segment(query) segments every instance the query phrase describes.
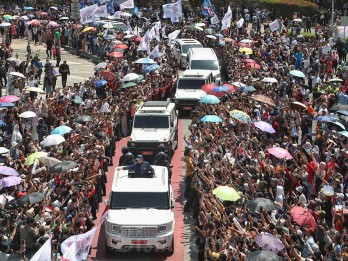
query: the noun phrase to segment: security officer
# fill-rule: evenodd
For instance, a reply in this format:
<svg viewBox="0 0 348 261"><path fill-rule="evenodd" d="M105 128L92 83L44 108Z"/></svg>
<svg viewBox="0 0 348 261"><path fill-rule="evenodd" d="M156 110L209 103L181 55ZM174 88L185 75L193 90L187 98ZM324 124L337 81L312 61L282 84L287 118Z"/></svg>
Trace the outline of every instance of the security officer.
<svg viewBox="0 0 348 261"><path fill-rule="evenodd" d="M167 167L168 171L169 179L170 181L172 173L170 163L167 159L167 157L168 157L166 153L162 151L163 152L159 152L156 156L157 156L154 162L154 165L162 166Z"/></svg>
<svg viewBox="0 0 348 261"><path fill-rule="evenodd" d="M135 160L135 162L133 165L127 166L122 167L123 171L124 170L134 171L134 177L137 178L150 178L154 177L155 173L154 169L153 169L149 163L149 162L143 160L143 156L142 155L138 155Z"/></svg>
<svg viewBox="0 0 348 261"><path fill-rule="evenodd" d="M122 166L125 159L125 155L129 152L129 148L127 146L123 146L121 150L122 154L119 159L119 164L117 165Z"/></svg>
<svg viewBox="0 0 348 261"><path fill-rule="evenodd" d="M130 152L128 152L124 157L124 159L122 163L119 165L123 166L127 166L135 164L134 163L134 155Z"/></svg>
<svg viewBox="0 0 348 261"><path fill-rule="evenodd" d="M168 154L166 150L166 148L164 144L160 144L158 147L158 151L159 151L155 156L154 158L154 162L156 162L158 157L164 156L161 154L165 154L166 158L166 160L169 160L169 158Z"/></svg>

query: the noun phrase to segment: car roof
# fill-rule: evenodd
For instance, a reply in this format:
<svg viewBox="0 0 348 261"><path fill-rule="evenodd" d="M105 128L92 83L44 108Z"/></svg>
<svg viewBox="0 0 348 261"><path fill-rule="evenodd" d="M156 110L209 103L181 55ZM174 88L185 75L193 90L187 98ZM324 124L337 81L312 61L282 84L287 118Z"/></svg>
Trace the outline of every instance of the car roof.
<svg viewBox="0 0 348 261"><path fill-rule="evenodd" d="M189 52L191 52L191 60L192 58L192 57L198 55L199 55L201 59L202 57L200 56L204 54L205 56L203 58L206 59L208 55L209 56L212 57L213 55L216 59L217 58L216 54L212 48L191 48L190 47Z"/></svg>
<svg viewBox="0 0 348 261"><path fill-rule="evenodd" d="M198 40L194 39L176 39L176 42L180 44L200 44L202 45Z"/></svg>
<svg viewBox="0 0 348 261"><path fill-rule="evenodd" d="M205 78L209 77L212 73L211 71L207 70L185 70L185 71L179 78L179 79L182 78L192 78L190 77L195 78L200 77Z"/></svg>
<svg viewBox="0 0 348 261"><path fill-rule="evenodd" d="M170 114L170 113L174 108L175 110L175 104L169 101L149 101L144 103L143 103L140 108L136 111L136 115L151 113L153 113Z"/></svg>
<svg viewBox="0 0 348 261"><path fill-rule="evenodd" d="M112 187L112 192L167 192L169 189L168 172L167 167L151 165L155 171L155 177L151 178L129 178L129 171L116 168L115 171Z"/></svg>

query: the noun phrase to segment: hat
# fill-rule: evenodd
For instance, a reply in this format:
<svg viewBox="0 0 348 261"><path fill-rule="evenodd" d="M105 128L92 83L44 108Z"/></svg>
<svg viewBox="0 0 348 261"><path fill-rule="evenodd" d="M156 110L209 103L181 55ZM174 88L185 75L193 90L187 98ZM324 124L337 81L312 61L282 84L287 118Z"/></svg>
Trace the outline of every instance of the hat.
<svg viewBox="0 0 348 261"><path fill-rule="evenodd" d="M19 144L15 141L14 140L11 144L12 147L14 147L18 145Z"/></svg>
<svg viewBox="0 0 348 261"><path fill-rule="evenodd" d="M342 193L338 193L336 194L337 198L344 199L344 194Z"/></svg>
<svg viewBox="0 0 348 261"><path fill-rule="evenodd" d="M19 178L26 179L26 175L24 174L23 174L19 176L21 177Z"/></svg>
<svg viewBox="0 0 348 261"><path fill-rule="evenodd" d="M303 187L302 186L298 186L298 188L297 186L295 190L300 193L304 192L303 191Z"/></svg>
<svg viewBox="0 0 348 261"><path fill-rule="evenodd" d="M136 160L143 160L143 157L140 153L138 156L137 154Z"/></svg>
<svg viewBox="0 0 348 261"><path fill-rule="evenodd" d="M53 203L53 206L60 208L61 207L61 203L57 200L56 199Z"/></svg>

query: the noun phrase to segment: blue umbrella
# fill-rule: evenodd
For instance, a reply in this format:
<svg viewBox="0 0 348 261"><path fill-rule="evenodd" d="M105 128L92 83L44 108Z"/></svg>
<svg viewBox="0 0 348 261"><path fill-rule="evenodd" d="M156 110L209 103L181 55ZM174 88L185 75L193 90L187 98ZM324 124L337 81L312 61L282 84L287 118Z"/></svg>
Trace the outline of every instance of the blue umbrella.
<svg viewBox="0 0 348 261"><path fill-rule="evenodd" d="M72 130L73 129L68 126L63 125L58 127L57 127L50 133L52 134L56 134L63 135L68 133L72 131Z"/></svg>
<svg viewBox="0 0 348 261"><path fill-rule="evenodd" d="M159 65L155 64L151 64L153 65L146 66L143 70L144 73L148 73L156 70L159 68Z"/></svg>
<svg viewBox="0 0 348 261"><path fill-rule="evenodd" d="M149 58L141 58L137 60L136 59L135 63L140 64L155 64L157 63L153 60Z"/></svg>
<svg viewBox="0 0 348 261"><path fill-rule="evenodd" d="M218 33L216 34L215 35L215 36L220 38L224 38L224 36L222 34Z"/></svg>
<svg viewBox="0 0 348 261"><path fill-rule="evenodd" d="M24 7L25 10L34 10L34 8L32 7Z"/></svg>
<svg viewBox="0 0 348 261"><path fill-rule="evenodd" d="M345 126L341 123L339 122L328 122L331 123L339 127L344 130L346 130Z"/></svg>
<svg viewBox="0 0 348 261"><path fill-rule="evenodd" d="M335 118L328 116L318 116L320 117L316 117L315 120L319 121L328 122L335 122L336 120Z"/></svg>
<svg viewBox="0 0 348 261"><path fill-rule="evenodd" d="M36 16L32 15L34 14L28 14L30 15L26 15L31 18Z"/></svg>
<svg viewBox="0 0 348 261"><path fill-rule="evenodd" d="M212 92L218 93L216 92L224 92L232 90L228 87L226 86L219 86L214 88L213 87Z"/></svg>
<svg viewBox="0 0 348 261"><path fill-rule="evenodd" d="M95 82L95 87L97 87L98 88L103 86L107 84L108 82L105 80L99 80Z"/></svg>
<svg viewBox="0 0 348 261"><path fill-rule="evenodd" d="M348 111L343 110L339 110L336 112L347 116L348 116Z"/></svg>
<svg viewBox="0 0 348 261"><path fill-rule="evenodd" d="M201 122L222 122L222 120L219 116L213 115L207 115L200 119Z"/></svg>
<svg viewBox="0 0 348 261"><path fill-rule="evenodd" d="M0 126L5 125L7 124L3 121L1 120L0 120Z"/></svg>
<svg viewBox="0 0 348 261"><path fill-rule="evenodd" d="M74 101L76 104L82 104L83 102L82 98L79 96L75 96Z"/></svg>
<svg viewBox="0 0 348 261"><path fill-rule="evenodd" d="M0 103L0 107L15 107L15 104L13 103L6 102L8 103Z"/></svg>
<svg viewBox="0 0 348 261"><path fill-rule="evenodd" d="M348 131L341 131L338 133L348 138Z"/></svg>
<svg viewBox="0 0 348 261"><path fill-rule="evenodd" d="M208 104L216 104L220 103L220 102L219 98L213 95L206 94L208 95L204 95L200 100L201 103Z"/></svg>
<svg viewBox="0 0 348 261"><path fill-rule="evenodd" d="M241 92L253 92L257 90L252 86L243 86L245 87L240 87L239 90Z"/></svg>

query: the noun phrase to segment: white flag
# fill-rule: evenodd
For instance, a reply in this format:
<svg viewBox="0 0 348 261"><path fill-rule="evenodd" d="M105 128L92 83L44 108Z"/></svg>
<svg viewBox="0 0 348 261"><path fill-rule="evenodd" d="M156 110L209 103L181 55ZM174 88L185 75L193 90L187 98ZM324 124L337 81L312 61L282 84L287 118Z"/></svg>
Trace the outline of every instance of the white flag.
<svg viewBox="0 0 348 261"><path fill-rule="evenodd" d="M221 22L222 22L222 26L221 30L223 30L227 29L231 27L232 13L232 11L229 5L227 12L224 16Z"/></svg>
<svg viewBox="0 0 348 261"><path fill-rule="evenodd" d="M237 23L237 28L242 28L242 27L244 23L244 19L242 17Z"/></svg>
<svg viewBox="0 0 348 261"><path fill-rule="evenodd" d="M276 18L276 20L270 23L269 24L270 30L273 32L279 29L280 27L279 22Z"/></svg>
<svg viewBox="0 0 348 261"><path fill-rule="evenodd" d="M31 261L50 261L52 260L51 255L51 235L49 238L41 247L30 260Z"/></svg>
<svg viewBox="0 0 348 261"><path fill-rule="evenodd" d="M97 229L95 226L94 228L87 232L82 234L72 236L62 242L61 246L61 250L64 256L67 253L71 245L71 244L75 243L76 245L76 249L75 254L76 252L76 258L78 261L87 260L88 254L94 237Z"/></svg>
<svg viewBox="0 0 348 261"><path fill-rule="evenodd" d="M133 34L133 30L130 24L129 20L127 20L127 29L129 33L129 34Z"/></svg>
<svg viewBox="0 0 348 261"><path fill-rule="evenodd" d="M214 14L214 15L211 19L211 24L218 24L219 22L219 20L216 14Z"/></svg>
<svg viewBox="0 0 348 261"><path fill-rule="evenodd" d="M163 38L167 38L166 33L166 24L162 27L161 32L162 30L162 36Z"/></svg>
<svg viewBox="0 0 348 261"><path fill-rule="evenodd" d="M81 24L83 24L90 23L94 21L93 17L93 13L98 6L97 4L93 4L95 5L88 6L81 9L80 10L80 18Z"/></svg>
<svg viewBox="0 0 348 261"><path fill-rule="evenodd" d="M65 254L63 254L63 258L62 261L78 261L77 256L76 258L77 254L76 256L77 253L76 248L76 242L73 242L70 246Z"/></svg>
<svg viewBox="0 0 348 261"><path fill-rule="evenodd" d="M180 34L181 30L176 30L172 32L173 33L168 34L168 38L171 40L175 40L178 36Z"/></svg>
<svg viewBox="0 0 348 261"><path fill-rule="evenodd" d="M98 7L93 11L92 16L95 22L95 20L100 20L100 18L104 17L105 19L108 15L107 10L107 5L103 5Z"/></svg>
<svg viewBox="0 0 348 261"><path fill-rule="evenodd" d="M159 51L159 44L157 44L157 45L152 51L149 56L151 59L159 58L160 57L164 55L163 53Z"/></svg>
<svg viewBox="0 0 348 261"><path fill-rule="evenodd" d="M130 9L134 8L134 0L126 0L126 1L120 4L120 8L121 10L124 9Z"/></svg>
<svg viewBox="0 0 348 261"><path fill-rule="evenodd" d="M107 217L109 213L109 211L105 211L105 213L100 217L99 222L101 223L105 222L104 221Z"/></svg>
<svg viewBox="0 0 348 261"><path fill-rule="evenodd" d="M163 8L163 18L172 18L177 19L180 17L182 17L182 5L181 0L180 0L176 2L171 4L166 4L162 6Z"/></svg>

